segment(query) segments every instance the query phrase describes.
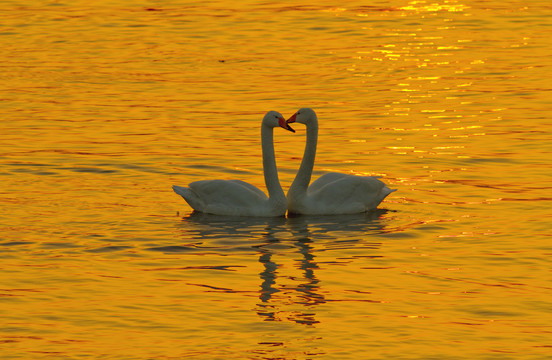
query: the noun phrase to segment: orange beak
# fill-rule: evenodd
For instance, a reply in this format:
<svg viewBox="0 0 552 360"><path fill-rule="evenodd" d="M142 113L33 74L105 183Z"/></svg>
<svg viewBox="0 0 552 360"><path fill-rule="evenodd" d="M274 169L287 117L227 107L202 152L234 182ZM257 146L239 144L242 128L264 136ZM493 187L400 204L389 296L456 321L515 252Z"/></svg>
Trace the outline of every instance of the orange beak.
<svg viewBox="0 0 552 360"><path fill-rule="evenodd" d="M287 124L295 122L296 120L297 113L296 113L290 117L287 121Z"/></svg>
<svg viewBox="0 0 552 360"><path fill-rule="evenodd" d="M289 119L287 123L284 118L279 118L279 126L285 129L294 133L295 133L295 130L288 125Z"/></svg>

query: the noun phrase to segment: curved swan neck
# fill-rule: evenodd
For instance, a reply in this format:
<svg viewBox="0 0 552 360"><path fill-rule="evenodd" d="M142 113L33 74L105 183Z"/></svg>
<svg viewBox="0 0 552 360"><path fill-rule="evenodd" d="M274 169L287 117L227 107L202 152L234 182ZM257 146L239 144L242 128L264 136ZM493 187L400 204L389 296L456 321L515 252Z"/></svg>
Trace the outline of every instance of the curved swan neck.
<svg viewBox="0 0 552 360"><path fill-rule="evenodd" d="M301 164L297 174L290 188L290 192L301 191L306 191L310 182L315 160L318 134L318 124L316 115L313 115L311 119L307 122L306 139L306 146Z"/></svg>
<svg viewBox="0 0 552 360"><path fill-rule="evenodd" d="M262 146L263 166L265 182L269 195L269 198L284 197L285 199L285 195L281 187L278 176L273 141L273 128L270 127L263 124L261 127L261 138Z"/></svg>

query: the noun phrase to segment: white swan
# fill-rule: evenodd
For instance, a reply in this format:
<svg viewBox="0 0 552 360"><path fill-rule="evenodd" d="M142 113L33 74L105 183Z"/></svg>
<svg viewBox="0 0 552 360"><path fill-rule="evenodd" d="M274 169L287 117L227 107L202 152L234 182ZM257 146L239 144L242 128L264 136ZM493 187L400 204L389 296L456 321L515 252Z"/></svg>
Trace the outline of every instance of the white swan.
<svg viewBox="0 0 552 360"><path fill-rule="evenodd" d="M269 194L268 198L259 188L240 180L203 180L190 183L189 187L173 186L173 190L184 198L193 209L200 212L221 215L244 216L284 216L287 208L286 198L279 181L276 164L273 142L273 128L280 126L285 129L294 132L292 128L288 125L282 115L275 111L269 111L262 120L261 131L263 166L265 182Z"/></svg>
<svg viewBox="0 0 552 360"><path fill-rule="evenodd" d="M309 108L302 108L286 121L290 123L297 122L307 125L306 145L302 161L298 172L287 194L288 206L288 212L298 214L321 215L349 214L360 213L376 209L383 199L395 190L390 189L381 181L377 177L359 176L337 173L326 173L309 186L315 159L318 133L318 121L315 112Z"/></svg>

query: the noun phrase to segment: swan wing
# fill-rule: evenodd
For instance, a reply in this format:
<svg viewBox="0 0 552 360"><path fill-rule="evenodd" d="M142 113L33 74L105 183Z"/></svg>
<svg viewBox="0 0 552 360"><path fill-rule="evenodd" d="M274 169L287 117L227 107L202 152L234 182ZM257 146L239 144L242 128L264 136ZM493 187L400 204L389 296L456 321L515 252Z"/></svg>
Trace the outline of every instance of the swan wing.
<svg viewBox="0 0 552 360"><path fill-rule="evenodd" d="M241 180L203 180L191 183L189 186L206 204L217 204L237 206L252 206L261 201L267 201L267 196L259 189Z"/></svg>
<svg viewBox="0 0 552 360"><path fill-rule="evenodd" d="M351 175L341 173L331 172L332 173L327 173L319 177L318 179L311 183L307 190L310 192L315 192L322 188L323 187L331 183L340 179Z"/></svg>
<svg viewBox="0 0 552 360"><path fill-rule="evenodd" d="M253 185L241 180L227 180L227 181L235 183L236 185L244 187L245 189L249 189L252 193L256 193L259 197L264 198L266 198L266 194L261 190Z"/></svg>
<svg viewBox="0 0 552 360"><path fill-rule="evenodd" d="M389 189L385 184L376 177L360 176L340 174L344 176L333 176L333 182L332 177L328 177L318 186L313 190L309 189L307 195L309 206L312 210L320 213L331 214L348 214L368 211L376 209L383 199L394 190Z"/></svg>
<svg viewBox="0 0 552 360"><path fill-rule="evenodd" d="M203 180L190 183L188 188L176 186L173 186L174 191L183 197L193 209L201 212L224 215L248 215L246 216L260 214L267 209L268 198L264 192L252 185L240 180Z"/></svg>

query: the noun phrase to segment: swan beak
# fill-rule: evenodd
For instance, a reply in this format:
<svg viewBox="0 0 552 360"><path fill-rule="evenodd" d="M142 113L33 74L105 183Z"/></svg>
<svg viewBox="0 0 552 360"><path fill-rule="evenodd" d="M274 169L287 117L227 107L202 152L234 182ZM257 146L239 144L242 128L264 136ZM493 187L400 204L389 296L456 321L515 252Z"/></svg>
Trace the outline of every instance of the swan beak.
<svg viewBox="0 0 552 360"><path fill-rule="evenodd" d="M296 120L297 113L296 113L290 117L287 121L287 124L295 122Z"/></svg>
<svg viewBox="0 0 552 360"><path fill-rule="evenodd" d="M279 126L285 129L294 133L295 133L295 130L289 126L285 119L283 118L279 118Z"/></svg>

